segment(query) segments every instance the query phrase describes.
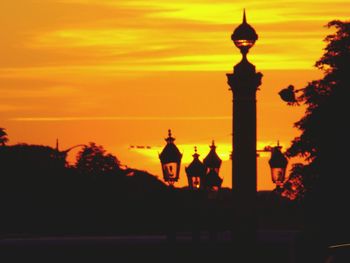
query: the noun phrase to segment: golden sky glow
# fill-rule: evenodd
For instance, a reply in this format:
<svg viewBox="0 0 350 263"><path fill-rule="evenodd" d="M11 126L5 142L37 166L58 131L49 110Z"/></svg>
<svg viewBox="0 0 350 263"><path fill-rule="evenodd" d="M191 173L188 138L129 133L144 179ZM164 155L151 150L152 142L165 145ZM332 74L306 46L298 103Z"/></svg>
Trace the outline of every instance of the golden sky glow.
<svg viewBox="0 0 350 263"><path fill-rule="evenodd" d="M291 83L299 87L322 75L313 68L314 62L322 55L323 39L331 31L323 26L332 19L349 20L350 1L283 1L270 1L254 0L249 2L221 0L214 1L202 0L136 1L126 0L13 0L2 1L0 9L0 126L7 129L12 144L20 142L53 145L57 136L61 140L62 148L91 141L104 145L107 150L115 154L123 163L161 175L156 156L152 151L139 153L128 149L129 145L134 144L163 146L163 140L168 128L172 128L179 144L185 151L185 163L190 160L194 144L198 146L202 158L206 153L206 148L214 138L223 157L229 151L231 128L231 94L228 90L225 73L232 71L232 67L240 60L240 54L229 39L233 30L242 20L242 9L246 8L248 21L257 31L259 38L248 57L264 75L263 84L258 94L258 135L259 145L270 144L279 139L286 148L297 131L291 126L303 113L303 108L287 107L278 97L277 92ZM262 156L259 160L259 189L268 189L272 187L265 166L267 158ZM225 161L224 186L230 186L229 161ZM183 180L185 175L183 170L181 174Z"/></svg>

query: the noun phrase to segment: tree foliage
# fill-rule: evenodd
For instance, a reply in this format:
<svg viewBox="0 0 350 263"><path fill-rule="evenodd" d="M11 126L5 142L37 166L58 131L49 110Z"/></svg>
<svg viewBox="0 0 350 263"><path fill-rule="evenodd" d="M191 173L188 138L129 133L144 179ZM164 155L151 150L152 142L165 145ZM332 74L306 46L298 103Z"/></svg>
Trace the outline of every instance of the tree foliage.
<svg viewBox="0 0 350 263"><path fill-rule="evenodd" d="M98 175L99 174L118 171L120 163L116 157L111 154L107 154L103 147L99 146L92 142L90 142L89 145L83 147L83 149L78 153L77 158L76 167L81 173Z"/></svg>
<svg viewBox="0 0 350 263"><path fill-rule="evenodd" d="M311 81L305 88L301 89L297 101L306 105L306 110L305 115L294 125L301 131L301 135L295 138L287 152L290 157L301 156L305 158L308 163L303 165L298 164L292 171L292 176L301 175L306 189L310 191L317 189L317 191L323 191L327 189L328 193L341 191L341 185L349 181L347 161L347 154L343 153L349 150L349 137L350 131L349 126L348 107L350 95L350 22L344 22L337 20L328 23L328 27L336 28L336 33L327 36L324 41L328 42L323 55L314 65L325 73L322 79Z"/></svg>
<svg viewBox="0 0 350 263"><path fill-rule="evenodd" d="M5 129L0 127L0 146L5 146L8 141L8 137L6 131L5 133Z"/></svg>

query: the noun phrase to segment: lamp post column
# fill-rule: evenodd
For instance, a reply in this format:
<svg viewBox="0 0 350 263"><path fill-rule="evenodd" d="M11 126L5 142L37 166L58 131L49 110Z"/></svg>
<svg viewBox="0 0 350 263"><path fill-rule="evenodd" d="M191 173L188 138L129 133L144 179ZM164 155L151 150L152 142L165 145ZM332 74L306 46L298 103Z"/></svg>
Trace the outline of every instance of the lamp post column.
<svg viewBox="0 0 350 263"><path fill-rule="evenodd" d="M250 247L255 246L256 241L257 223L256 203L257 181L257 168L256 141L257 137L256 128L256 92L261 84L262 73L256 73L255 66L247 60L247 54L249 50L254 44L258 37L254 30L246 21L246 16L244 11L243 23L237 27L231 37L235 44L240 50L242 54L242 59L234 68L233 73L226 74L228 79L228 83L233 94L233 138L232 145L233 149L232 156L232 187L234 195L234 203L235 207L233 231L233 238L239 246L246 246Z"/></svg>

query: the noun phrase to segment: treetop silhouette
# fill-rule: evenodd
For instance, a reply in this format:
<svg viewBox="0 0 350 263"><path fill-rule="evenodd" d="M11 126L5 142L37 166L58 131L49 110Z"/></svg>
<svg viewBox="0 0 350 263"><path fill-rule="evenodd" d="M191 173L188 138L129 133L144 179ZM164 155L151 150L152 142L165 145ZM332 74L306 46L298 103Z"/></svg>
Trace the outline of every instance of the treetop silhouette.
<svg viewBox="0 0 350 263"><path fill-rule="evenodd" d="M107 153L103 147L96 144L90 141L89 145L84 146L77 156L76 168L82 173L88 174L92 174L96 175L107 172L115 172L120 170L120 161L116 157L111 154Z"/></svg>
<svg viewBox="0 0 350 263"><path fill-rule="evenodd" d="M350 91L350 22L344 22L335 20L328 23L327 27L334 27L337 31L333 34L329 35L324 39L327 43L323 56L316 62L315 66L324 72L324 78L312 81L304 88L299 90L298 96L292 97L286 94L296 102L303 103L306 107L306 111L304 116L299 121L295 123L295 127L301 131L301 135L293 139L291 147L286 151L289 157L301 156L305 158L308 163L303 165L298 163L292 170L292 177L302 175L304 184L307 190L317 189L334 193L339 191L344 183L349 181L347 161L347 156L342 152L349 149L349 119L347 116Z"/></svg>

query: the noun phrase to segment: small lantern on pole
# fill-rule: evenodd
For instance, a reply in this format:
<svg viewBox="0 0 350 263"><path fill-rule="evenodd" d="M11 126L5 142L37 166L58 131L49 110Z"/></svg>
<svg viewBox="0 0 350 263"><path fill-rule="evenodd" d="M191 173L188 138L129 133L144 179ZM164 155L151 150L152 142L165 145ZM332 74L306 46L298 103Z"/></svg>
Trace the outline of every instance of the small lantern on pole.
<svg viewBox="0 0 350 263"><path fill-rule="evenodd" d="M276 147L271 148L271 157L269 161L269 163L271 170L271 176L273 183L277 185L276 186L278 189L282 187L284 183L285 179L286 168L288 163L287 159L281 151L281 147L278 142Z"/></svg>
<svg viewBox="0 0 350 263"><path fill-rule="evenodd" d="M220 178L219 173L222 161L219 157L216 152L216 146L214 141L213 139L211 147L209 148L211 149L208 155L204 158L203 162L206 168L205 180L205 184L208 189L216 191L220 189L223 180Z"/></svg>
<svg viewBox="0 0 350 263"><path fill-rule="evenodd" d="M165 140L167 143L163 150L162 151L159 155L159 156L161 163L164 181L168 183L170 185L168 186L173 186L175 182L177 182L179 178L181 159L182 159L182 155L177 147L174 143L175 139L176 138L172 137L171 131L169 128L168 132L168 136Z"/></svg>
<svg viewBox="0 0 350 263"><path fill-rule="evenodd" d="M197 147L195 147L195 153L191 156L193 156L193 160L189 165L189 166L185 168L188 179L188 184L190 189L198 189L203 188L203 179L205 175L205 165L199 160L199 156L200 156L197 152Z"/></svg>

